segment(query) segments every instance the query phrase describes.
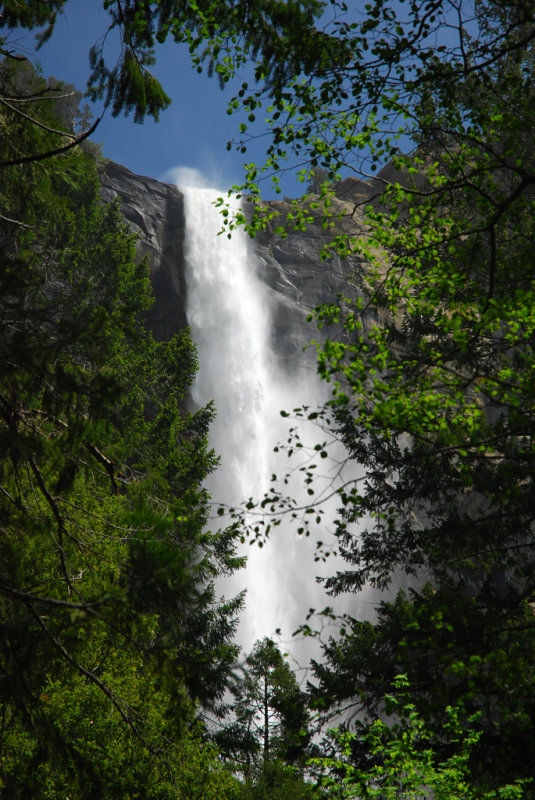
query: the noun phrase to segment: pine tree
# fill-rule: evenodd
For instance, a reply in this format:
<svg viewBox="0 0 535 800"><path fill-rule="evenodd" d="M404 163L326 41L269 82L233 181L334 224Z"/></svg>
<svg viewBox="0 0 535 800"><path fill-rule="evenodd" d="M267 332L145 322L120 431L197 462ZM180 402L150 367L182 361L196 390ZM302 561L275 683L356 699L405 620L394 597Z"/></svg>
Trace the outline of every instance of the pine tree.
<svg viewBox="0 0 535 800"><path fill-rule="evenodd" d="M305 781L303 769L310 740L309 721L305 695L299 688L295 675L277 645L269 637L256 642L251 653L246 657L244 665L231 686L233 700L230 705L231 719L218 730L215 739L225 756L243 778L240 797L246 800L265 798L276 800L288 797L308 798L314 795L313 786Z"/></svg>

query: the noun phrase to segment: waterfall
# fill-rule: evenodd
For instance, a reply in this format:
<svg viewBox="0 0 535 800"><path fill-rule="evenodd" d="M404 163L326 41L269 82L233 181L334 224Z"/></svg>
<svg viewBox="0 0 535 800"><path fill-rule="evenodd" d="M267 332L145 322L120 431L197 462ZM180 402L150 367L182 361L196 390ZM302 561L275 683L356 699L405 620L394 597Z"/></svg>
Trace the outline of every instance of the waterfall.
<svg viewBox="0 0 535 800"><path fill-rule="evenodd" d="M288 463L275 462L274 445L288 437L288 423L279 415L282 410L325 399L325 389L315 374L294 364L290 375L282 370L270 348L271 322L267 291L257 274L255 258L244 231L235 231L230 239L216 234L221 230L221 215L212 202L222 193L206 189L180 188L184 192L187 316L199 355L199 374L192 388L193 399L199 406L214 400L217 416L210 431L210 442L221 459L221 466L209 479L207 486L215 503L239 504L250 497L261 498L269 488L271 475L287 468ZM303 622L309 607L324 607L329 602L315 581L314 544L281 525L262 549L247 546L248 567L233 578L232 592L247 588L246 606L238 637L245 650L250 650L255 640L281 629L286 642L295 628ZM300 474L289 490L303 495L303 505L308 502ZM301 646L298 658L303 659L311 651Z"/></svg>

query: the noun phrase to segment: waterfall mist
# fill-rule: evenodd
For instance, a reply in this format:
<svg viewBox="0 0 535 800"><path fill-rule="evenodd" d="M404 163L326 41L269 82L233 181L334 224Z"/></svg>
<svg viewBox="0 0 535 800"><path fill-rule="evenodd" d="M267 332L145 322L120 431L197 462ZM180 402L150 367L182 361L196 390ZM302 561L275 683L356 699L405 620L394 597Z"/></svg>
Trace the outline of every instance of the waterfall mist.
<svg viewBox="0 0 535 800"><path fill-rule="evenodd" d="M200 369L191 393L196 404L202 405L214 400L217 415L210 432L211 444L221 459L221 465L206 485L215 504L237 505L251 497L259 500L269 489L271 475L288 469L288 458L273 452L274 445L288 438L288 420L281 417L280 409L293 409L306 403L311 406L326 399L326 388L307 363L291 363L291 372L282 368L271 348L271 320L268 291L258 276L254 255L242 230L235 231L230 239L216 234L221 230L221 215L212 203L221 193L214 190L180 187L184 194L186 226L185 241L188 322L198 348ZM332 603L314 579L320 568L314 560L315 542L296 535L295 528L280 524L263 548L244 545L248 559L247 569L239 573L221 588L227 594L247 589L246 605L238 635L239 643L249 651L255 640L281 629L283 641L287 644L293 631L303 622L310 607L320 609ZM287 488L303 507L310 501L297 464L296 472ZM302 660L310 655L311 648L302 644L289 647ZM318 430L306 430L301 435L317 442ZM335 567L329 560L325 572L331 573ZM333 500L332 514L337 506Z"/></svg>

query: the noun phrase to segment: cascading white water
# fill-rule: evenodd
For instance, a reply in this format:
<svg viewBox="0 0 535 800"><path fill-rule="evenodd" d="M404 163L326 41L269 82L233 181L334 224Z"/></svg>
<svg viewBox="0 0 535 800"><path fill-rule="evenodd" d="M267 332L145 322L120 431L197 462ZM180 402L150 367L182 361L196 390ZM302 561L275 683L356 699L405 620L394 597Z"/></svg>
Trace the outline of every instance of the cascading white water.
<svg viewBox="0 0 535 800"><path fill-rule="evenodd" d="M244 236L239 231L230 239L217 235L221 228L221 216L212 203L220 193L207 189L184 188L186 228L185 242L188 321L198 348L200 369L192 390L193 398L200 406L214 400L217 416L211 427L210 440L221 460L221 466L209 480L208 487L216 503L238 504L252 495L261 496L267 488L269 449L266 422L269 411L269 314ZM271 631L278 609L267 598L277 597L277 576L272 564L264 569L257 566L259 554L253 550L248 556L247 579L242 574L236 578L237 588L247 583L247 609L239 636L247 648L257 638Z"/></svg>
<svg viewBox="0 0 535 800"><path fill-rule="evenodd" d="M198 348L200 369L192 391L195 402L202 406L213 399L218 413L210 434L211 444L221 458L221 466L209 480L208 488L215 502L236 505L251 497L261 498L270 486L270 474L282 471L288 464L274 463L273 447L288 436L288 428L279 411L325 399L325 389L316 376L295 366L291 376L281 371L270 349L271 321L266 289L257 276L255 259L242 230L235 231L230 239L216 234L221 230L221 217L213 202L221 194L213 190L181 188L184 194L186 229L185 242L188 321ZM244 648L249 650L256 639L273 634L278 627L286 638L304 619L309 608L327 605L327 600L315 580L314 543L303 540L282 526L263 548L248 547L248 569L234 577L231 591L247 589L246 607L238 637ZM308 503L301 477L290 490L303 493L303 504ZM299 655L302 659L306 653L301 646Z"/></svg>
<svg viewBox="0 0 535 800"><path fill-rule="evenodd" d="M221 217L212 204L217 194L207 189L185 189L186 224L187 316L200 355L200 370L193 388L194 399L202 405L212 398L216 401L217 417L211 432L212 441L218 452L224 454L224 485L229 492L224 502L237 504L249 493L263 491L267 460L267 451L263 426L266 410L266 396L269 379L269 353L266 348L269 332L269 315L243 236L236 234L230 239L216 235L221 227Z"/></svg>

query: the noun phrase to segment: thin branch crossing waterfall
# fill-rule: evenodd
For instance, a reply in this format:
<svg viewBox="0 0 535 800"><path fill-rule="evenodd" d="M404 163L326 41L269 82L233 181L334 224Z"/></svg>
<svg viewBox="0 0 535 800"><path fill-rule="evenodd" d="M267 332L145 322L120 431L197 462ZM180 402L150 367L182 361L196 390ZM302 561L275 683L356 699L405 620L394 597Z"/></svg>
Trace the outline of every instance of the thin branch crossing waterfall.
<svg viewBox="0 0 535 800"><path fill-rule="evenodd" d="M239 505L251 497L259 499L269 490L271 476L288 468L288 460L272 452L277 442L288 438L288 420L281 417L280 411L326 399L325 389L312 369L293 364L291 374L281 366L271 347L272 327L267 289L258 276L253 252L243 231L235 231L230 240L224 235L217 235L222 226L222 217L213 202L221 193L206 189L181 188L185 195L186 245L187 317L199 352L199 373L193 388L193 399L199 406L214 400L217 416L211 428L211 444L221 458L221 465L211 478L208 487L214 502L214 515L218 504ZM315 580L319 565L314 562L314 543L299 536L283 524L277 527L262 549L257 546L247 547L248 567L234 577L232 587L224 587L226 593L247 588L246 607L238 638L247 651L260 636L273 635L280 627L285 643L304 620L310 607L323 608L329 601ZM306 506L307 500L301 471L288 487L300 505Z"/></svg>

